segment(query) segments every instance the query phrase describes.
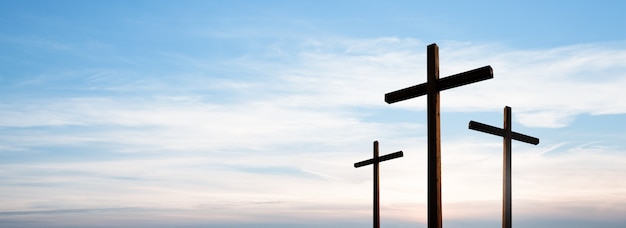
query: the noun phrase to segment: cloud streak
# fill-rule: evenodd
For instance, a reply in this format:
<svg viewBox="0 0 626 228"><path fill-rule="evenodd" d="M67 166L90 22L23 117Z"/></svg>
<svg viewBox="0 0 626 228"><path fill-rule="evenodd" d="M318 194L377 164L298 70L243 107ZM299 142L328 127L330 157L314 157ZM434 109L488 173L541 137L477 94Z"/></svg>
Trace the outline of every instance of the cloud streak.
<svg viewBox="0 0 626 228"><path fill-rule="evenodd" d="M424 222L425 190L425 129L420 120L410 122L403 119L372 118L394 112L422 113L426 106L421 99L390 105L383 103L383 93L425 82L425 42L407 38L383 37L374 39L309 40L295 44L274 45L267 48L279 56L248 56L220 62L219 68L252 74L248 80L210 77L223 71L201 72L208 68L201 57L190 57L189 70L174 76L146 79L139 92L107 90L126 83L91 75L88 80L97 93L83 96L62 94L55 96L18 98L0 103L2 156L15 158L30 154L47 158L19 163L6 162L0 169L3 178L0 217L47 216L46 212L74 213L82 210L100 214L100 208L144 208L185 211L175 215L206 221L197 217L212 214L208 221L248 220L263 223L277 219L293 221L314 216L341 221L368 218L371 182L368 169L353 169L352 163L369 157L372 140L380 140L385 151L405 150L406 157L383 167L384 209L394 212L391 218L416 224ZM626 51L621 44L587 44L540 50L517 50L499 45L446 42L440 44L442 75L448 75L486 65L493 65L495 79L445 92L442 108L451 113L500 112L503 105L515 107L515 120L526 127L565 128L579 115L625 114L626 108L618 98L626 96L619 87L626 81ZM621 180L626 171L620 163L624 156L624 150L591 145L566 147L562 140L545 135L547 144L536 147L514 147L515 213L525 218L543 218L553 216L618 219L624 212L626 183ZM444 162L444 209L448 219L485 218L499 216L501 144L495 139L446 131ZM84 156L90 151L108 154L108 158ZM70 151L80 156L70 159L59 155ZM38 85L25 83L18 89L36 89ZM189 60L184 55L171 55L182 63ZM591 81L587 75L601 75ZM199 92L206 84L208 93Z"/></svg>

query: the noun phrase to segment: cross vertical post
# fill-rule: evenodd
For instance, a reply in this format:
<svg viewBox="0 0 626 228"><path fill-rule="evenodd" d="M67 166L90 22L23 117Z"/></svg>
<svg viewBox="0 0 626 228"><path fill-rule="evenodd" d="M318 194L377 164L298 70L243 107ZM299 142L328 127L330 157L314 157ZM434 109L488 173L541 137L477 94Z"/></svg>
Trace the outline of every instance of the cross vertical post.
<svg viewBox="0 0 626 228"><path fill-rule="evenodd" d="M512 228L512 160L511 156L512 146L512 140L515 140L535 145L539 144L539 139L537 138L515 132L512 131L512 127L511 108L507 106L504 109L504 125L502 129L488 125L473 121L469 121L469 129L478 131L503 137L503 183L502 226L504 228Z"/></svg>
<svg viewBox="0 0 626 228"><path fill-rule="evenodd" d="M508 106L504 108L504 121L503 125L504 129L503 146L503 164L504 168L503 172L503 203L502 207L503 212L502 217L502 228L512 228L512 161L511 155L512 147L512 135L511 110Z"/></svg>
<svg viewBox="0 0 626 228"><path fill-rule="evenodd" d="M374 228L380 228L380 205L379 207L380 198L379 189L380 191L379 180L379 162L374 162L373 165L373 190L374 194L373 198L373 212L374 216L373 220ZM373 158L378 158L379 156L379 145L378 141L374 141L373 146Z"/></svg>
<svg viewBox="0 0 626 228"><path fill-rule="evenodd" d="M428 201L427 212L428 228L442 228L441 171L441 151L440 128L440 91L457 87L489 79L493 78L493 69L489 66L479 68L439 79L439 64L438 45L433 43L427 47L427 82L385 94L385 101L389 104L425 95L427 96L427 132L428 154L427 160L428 165L427 170L428 174L427 187L428 191L427 196Z"/></svg>
<svg viewBox="0 0 626 228"><path fill-rule="evenodd" d="M439 78L439 66L438 45L429 45L427 48L427 132L428 137L427 140L428 149L427 156L427 169L429 174L427 180L428 217L427 218L428 224L438 224L434 227L442 227L442 222L441 181L441 164L440 157L441 153L440 148L440 104L439 99L440 97L437 85Z"/></svg>
<svg viewBox="0 0 626 228"><path fill-rule="evenodd" d="M383 161L401 157L402 157L404 152L400 151L382 156L379 157L379 145L378 141L374 141L373 146L373 158L363 161L355 163L353 167L358 168L366 165L373 164L373 199L373 228L380 228L380 207L379 200L380 202L379 187L379 163Z"/></svg>

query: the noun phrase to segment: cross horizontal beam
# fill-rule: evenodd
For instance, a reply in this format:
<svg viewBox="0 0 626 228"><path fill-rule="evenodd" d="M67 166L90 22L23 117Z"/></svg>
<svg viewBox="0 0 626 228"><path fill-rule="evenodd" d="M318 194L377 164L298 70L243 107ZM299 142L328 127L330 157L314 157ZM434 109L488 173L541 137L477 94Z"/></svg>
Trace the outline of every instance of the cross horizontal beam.
<svg viewBox="0 0 626 228"><path fill-rule="evenodd" d="M437 90L440 91L465 85L493 78L493 70L490 65L483 67L442 78L437 81ZM427 88L428 82L417 85L385 94L385 102L389 104L413 98L421 96L427 94Z"/></svg>
<svg viewBox="0 0 626 228"><path fill-rule="evenodd" d="M499 136L504 137L505 131L504 129L499 128L485 124L474 121L470 121L469 124L469 129L470 129L478 131ZM512 139L536 145L539 143L539 139L534 137L522 134L515 132L511 132L512 136L511 134Z"/></svg>
<svg viewBox="0 0 626 228"><path fill-rule="evenodd" d="M378 162L382 162L388 160L396 158L403 157L403 153L402 151L398 151L398 152L393 153L378 157L379 158L374 158L359 162L355 163L353 167L357 168L368 165Z"/></svg>

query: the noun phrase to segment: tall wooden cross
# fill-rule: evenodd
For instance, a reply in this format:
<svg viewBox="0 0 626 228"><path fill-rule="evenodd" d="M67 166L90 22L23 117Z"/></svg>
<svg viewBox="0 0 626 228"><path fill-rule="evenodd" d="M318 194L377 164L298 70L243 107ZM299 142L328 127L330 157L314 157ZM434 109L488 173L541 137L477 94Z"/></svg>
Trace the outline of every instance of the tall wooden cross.
<svg viewBox="0 0 626 228"><path fill-rule="evenodd" d="M491 67L487 66L439 79L439 64L438 45L432 44L427 47L427 82L421 84L385 94L385 101L389 104L425 95L427 95L427 104L428 162L428 180L427 185L428 193L428 215L427 219L429 228L442 228L441 179L440 142L440 105L439 92L444 90L493 78L493 71Z"/></svg>
<svg viewBox="0 0 626 228"><path fill-rule="evenodd" d="M499 128L473 121L469 121L469 129L475 130L503 137L503 198L502 227L505 228L512 228L512 180L511 175L512 171L511 150L511 143L513 139L535 145L539 144L539 139L537 138L515 132L512 131L511 114L511 108L507 106L504 109L504 128Z"/></svg>
<svg viewBox="0 0 626 228"><path fill-rule="evenodd" d="M373 146L373 158L363 161L355 163L353 167L357 168L371 164L373 164L374 169L373 174L374 183L373 184L373 211L374 215L373 222L373 228L380 228L380 218L379 195L379 163L383 161L401 157L402 157L404 152L400 151L382 156L379 157L379 145L378 141L374 141Z"/></svg>

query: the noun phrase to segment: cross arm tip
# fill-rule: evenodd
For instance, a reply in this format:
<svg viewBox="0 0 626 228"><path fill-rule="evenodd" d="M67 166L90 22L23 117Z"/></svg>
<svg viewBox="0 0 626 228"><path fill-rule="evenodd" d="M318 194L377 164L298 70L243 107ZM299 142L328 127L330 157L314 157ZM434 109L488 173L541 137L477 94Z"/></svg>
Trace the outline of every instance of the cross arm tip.
<svg viewBox="0 0 626 228"><path fill-rule="evenodd" d="M538 145L540 142L541 141L537 138L533 138L533 139L530 143L534 145Z"/></svg>
<svg viewBox="0 0 626 228"><path fill-rule="evenodd" d="M468 128L471 129L472 129L472 127L478 122L476 122L472 120L470 120L468 124Z"/></svg>
<svg viewBox="0 0 626 228"><path fill-rule="evenodd" d="M427 83L423 83L421 84L420 84L405 88L391 92L385 94L385 102L389 104L417 97L422 96L427 94Z"/></svg>
<svg viewBox="0 0 626 228"><path fill-rule="evenodd" d="M482 72L485 76L486 79L490 79L493 78L493 68L489 65L482 67L475 70Z"/></svg>
<svg viewBox="0 0 626 228"><path fill-rule="evenodd" d="M474 121L470 121L468 127L469 129L481 132L495 135L500 136L504 136L504 130L493 126Z"/></svg>

